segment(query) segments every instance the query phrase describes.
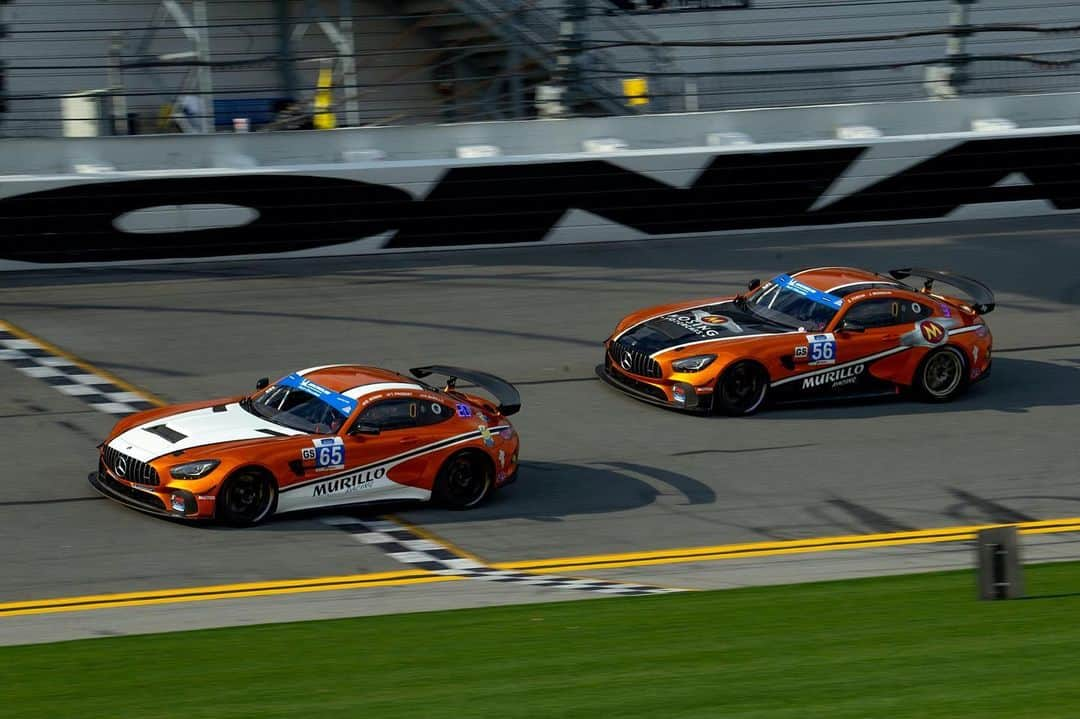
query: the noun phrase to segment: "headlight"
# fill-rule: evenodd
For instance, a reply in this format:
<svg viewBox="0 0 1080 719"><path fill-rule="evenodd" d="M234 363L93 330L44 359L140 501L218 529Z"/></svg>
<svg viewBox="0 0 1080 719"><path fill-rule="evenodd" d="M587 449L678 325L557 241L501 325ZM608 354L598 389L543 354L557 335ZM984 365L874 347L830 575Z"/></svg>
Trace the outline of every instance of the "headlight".
<svg viewBox="0 0 1080 719"><path fill-rule="evenodd" d="M220 464L220 460L203 460L174 466L170 470L170 474L173 478L180 479L195 479L200 478L208 474Z"/></svg>
<svg viewBox="0 0 1080 719"><path fill-rule="evenodd" d="M702 355L685 358L672 362L673 369L680 372L697 372L702 370L712 363L716 359L716 355L708 354L710 355Z"/></svg>

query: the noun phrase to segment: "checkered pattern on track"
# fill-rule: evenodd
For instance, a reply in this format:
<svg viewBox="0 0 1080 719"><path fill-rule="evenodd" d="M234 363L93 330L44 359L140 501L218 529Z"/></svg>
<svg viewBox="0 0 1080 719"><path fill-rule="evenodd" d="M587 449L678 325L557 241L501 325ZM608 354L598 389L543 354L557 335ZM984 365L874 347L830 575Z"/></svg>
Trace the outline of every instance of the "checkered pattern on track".
<svg viewBox="0 0 1080 719"><path fill-rule="evenodd" d="M114 415L125 415L157 406L139 394L125 390L109 379L90 372L70 359L57 355L34 341L17 336L0 324L0 360L12 366L27 376L43 381L62 393L79 399L99 411Z"/></svg>
<svg viewBox="0 0 1080 719"><path fill-rule="evenodd" d="M397 561L438 575L463 577L493 582L559 589L565 589L620 596L662 594L684 591L679 589L596 580L536 574L520 571L494 569L468 557L463 557L437 542L420 537L404 526L385 520L360 520L349 517L327 517L323 521L349 533L360 542L375 546Z"/></svg>

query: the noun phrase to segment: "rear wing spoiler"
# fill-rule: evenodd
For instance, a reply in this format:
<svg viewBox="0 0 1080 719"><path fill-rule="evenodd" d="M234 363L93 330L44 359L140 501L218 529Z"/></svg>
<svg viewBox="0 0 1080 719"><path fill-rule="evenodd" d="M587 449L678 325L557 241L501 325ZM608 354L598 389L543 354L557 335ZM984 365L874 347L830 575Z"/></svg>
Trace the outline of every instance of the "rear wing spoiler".
<svg viewBox="0 0 1080 719"><path fill-rule="evenodd" d="M491 393L496 399L499 404L499 412L506 417L521 410L521 398L517 390L508 382L491 374L481 371L449 366L432 365L410 369L411 374L418 378L423 378L433 374L448 377L447 388L452 390L457 379L464 379Z"/></svg>
<svg viewBox="0 0 1080 719"><path fill-rule="evenodd" d="M921 268L901 268L888 271L890 275L897 280L903 280L910 276L924 278L923 291L929 293L932 289L934 281L939 281L956 288L967 295L971 300L970 306L977 314L984 315L990 313L995 307L995 298L993 292L984 284L972 278L946 271L937 271Z"/></svg>

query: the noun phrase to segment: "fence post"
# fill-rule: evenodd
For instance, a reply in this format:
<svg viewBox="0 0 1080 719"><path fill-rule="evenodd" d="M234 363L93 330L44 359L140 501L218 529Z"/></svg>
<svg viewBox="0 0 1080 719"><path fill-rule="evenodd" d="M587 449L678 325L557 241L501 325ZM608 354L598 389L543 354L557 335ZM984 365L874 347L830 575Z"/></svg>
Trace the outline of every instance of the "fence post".
<svg viewBox="0 0 1080 719"><path fill-rule="evenodd" d="M124 49L123 36L121 32L114 32L111 36L109 45L107 65L107 81L109 89L107 110L108 114L107 135L127 135L131 133L128 119L127 98L123 80L121 66Z"/></svg>
<svg viewBox="0 0 1080 719"><path fill-rule="evenodd" d="M1024 586L1018 532L1016 526L1004 526L981 530L977 534L977 560L979 593L980 599L1014 599L1024 596Z"/></svg>
<svg viewBox="0 0 1080 719"><path fill-rule="evenodd" d="M946 63L950 71L950 83L954 92L960 94L963 86L970 81L969 67L971 59L966 50L966 40L973 34L969 18L970 6L978 0L951 0L953 7L950 16L950 34L946 48Z"/></svg>
<svg viewBox="0 0 1080 719"><path fill-rule="evenodd" d="M293 23L290 14L288 0L275 0L275 17L277 28L277 36L278 55L277 62L281 95L293 102L297 101L297 87L294 69L294 60L291 36Z"/></svg>
<svg viewBox="0 0 1080 719"><path fill-rule="evenodd" d="M5 70L5 61L0 57L0 115L8 111L7 98L7 80ZM6 23L7 16L5 8L12 0L0 0L0 40L2 40L8 35L8 27Z"/></svg>
<svg viewBox="0 0 1080 719"><path fill-rule="evenodd" d="M563 102L570 115L579 114L587 99L587 94L584 87L584 73L582 64L586 38L585 26L588 15L588 0L566 0L560 28L560 51L557 59L563 87L565 88Z"/></svg>

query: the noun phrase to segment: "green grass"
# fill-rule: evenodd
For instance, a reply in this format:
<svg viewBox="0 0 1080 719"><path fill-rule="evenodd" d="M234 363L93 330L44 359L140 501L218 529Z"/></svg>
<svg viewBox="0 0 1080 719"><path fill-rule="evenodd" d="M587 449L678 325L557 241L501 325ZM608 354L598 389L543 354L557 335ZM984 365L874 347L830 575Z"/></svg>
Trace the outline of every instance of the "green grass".
<svg viewBox="0 0 1080 719"><path fill-rule="evenodd" d="M425 719L448 717L684 717L821 718L874 717L1080 717L1080 563L1028 566L1029 601L978 602L971 571L689 594L504 607L92 640L0 649L0 716L79 718L363 717Z"/></svg>

